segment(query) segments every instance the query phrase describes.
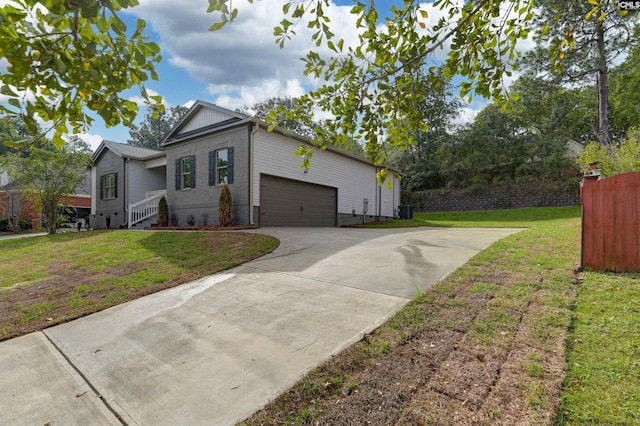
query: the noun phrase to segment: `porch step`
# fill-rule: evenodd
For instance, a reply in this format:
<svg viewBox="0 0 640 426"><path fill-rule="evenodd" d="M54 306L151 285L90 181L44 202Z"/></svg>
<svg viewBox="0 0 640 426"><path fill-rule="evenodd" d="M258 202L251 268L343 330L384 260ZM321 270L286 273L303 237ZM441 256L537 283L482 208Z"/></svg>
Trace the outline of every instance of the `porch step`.
<svg viewBox="0 0 640 426"><path fill-rule="evenodd" d="M145 228L157 225L157 216L154 216L132 225L131 228L133 230L144 230Z"/></svg>

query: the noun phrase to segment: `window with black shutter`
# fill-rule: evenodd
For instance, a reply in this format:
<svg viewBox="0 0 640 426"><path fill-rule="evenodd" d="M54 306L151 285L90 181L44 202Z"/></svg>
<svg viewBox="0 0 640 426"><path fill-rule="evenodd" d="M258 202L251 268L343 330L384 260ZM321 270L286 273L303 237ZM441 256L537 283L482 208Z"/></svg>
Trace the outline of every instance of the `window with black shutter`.
<svg viewBox="0 0 640 426"><path fill-rule="evenodd" d="M195 188L196 180L195 171L195 156L188 156L176 160L175 165L176 170L175 173L175 184L176 190L192 188Z"/></svg>
<svg viewBox="0 0 640 426"><path fill-rule="evenodd" d="M233 183L233 171L234 151L233 147L226 148L209 152L209 186L218 185L229 184Z"/></svg>

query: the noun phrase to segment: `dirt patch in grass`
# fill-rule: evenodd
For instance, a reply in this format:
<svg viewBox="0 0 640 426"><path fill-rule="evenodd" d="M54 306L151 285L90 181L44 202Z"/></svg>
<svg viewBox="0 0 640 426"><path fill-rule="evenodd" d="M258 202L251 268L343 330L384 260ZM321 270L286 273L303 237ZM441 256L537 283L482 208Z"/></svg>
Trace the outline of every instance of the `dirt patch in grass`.
<svg viewBox="0 0 640 426"><path fill-rule="evenodd" d="M198 251L198 257L177 260L172 258L173 254L158 247L156 239L145 243L157 249L147 260L131 262L116 262L112 265L107 264L96 272L95 265L100 259L80 264L70 261L51 261L46 264L46 278L15 284L9 287L0 287L0 341L32 332L73 319L153 293L185 283L209 274L214 273L259 257L277 247L277 240L267 236L241 233L205 233L203 238L194 239L190 249ZM171 239L163 238L162 243L171 247ZM20 259L12 267L24 267Z"/></svg>
<svg viewBox="0 0 640 426"><path fill-rule="evenodd" d="M527 247L527 255L523 258L519 250L508 251L498 257L493 253L471 262L413 301L386 324L326 362L241 425L526 425L553 424L558 406L564 372L567 330L571 316L570 306L576 295L575 264L565 269L546 267L544 235L531 235L526 238L518 237ZM577 254L576 241L569 241L569 250L573 255Z"/></svg>

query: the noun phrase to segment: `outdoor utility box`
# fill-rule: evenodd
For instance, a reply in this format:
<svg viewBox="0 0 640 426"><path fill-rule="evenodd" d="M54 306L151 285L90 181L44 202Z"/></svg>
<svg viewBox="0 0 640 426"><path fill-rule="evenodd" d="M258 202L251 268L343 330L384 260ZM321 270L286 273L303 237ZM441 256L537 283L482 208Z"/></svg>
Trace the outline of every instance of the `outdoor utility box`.
<svg viewBox="0 0 640 426"><path fill-rule="evenodd" d="M413 219L413 206L409 205L401 205L398 207L399 211L399 218L402 219Z"/></svg>

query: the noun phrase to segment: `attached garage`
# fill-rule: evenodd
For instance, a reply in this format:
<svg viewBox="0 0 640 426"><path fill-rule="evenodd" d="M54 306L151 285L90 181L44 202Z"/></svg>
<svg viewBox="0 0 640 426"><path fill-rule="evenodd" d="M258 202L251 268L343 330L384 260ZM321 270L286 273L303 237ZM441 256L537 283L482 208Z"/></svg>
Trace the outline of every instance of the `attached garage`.
<svg viewBox="0 0 640 426"><path fill-rule="evenodd" d="M337 188L315 184L263 174L260 174L260 226L283 226L332 227L336 226L337 202Z"/></svg>
<svg viewBox="0 0 640 426"><path fill-rule="evenodd" d="M235 224L265 226L322 226L326 227L345 226L389 219L397 216L397 207L400 203L400 182L398 173L389 173L383 184L377 179L384 168L356 155L331 146L317 147L306 137L293 134L280 127L273 128L267 123L244 114L225 109L203 101L197 101L160 144L166 148L167 200L171 211L181 223L202 217L204 222L217 217L218 205L221 190L226 183L232 192ZM311 163L301 166L303 161L297 153L302 145L310 149ZM183 168L182 164L189 164L189 171Z"/></svg>

